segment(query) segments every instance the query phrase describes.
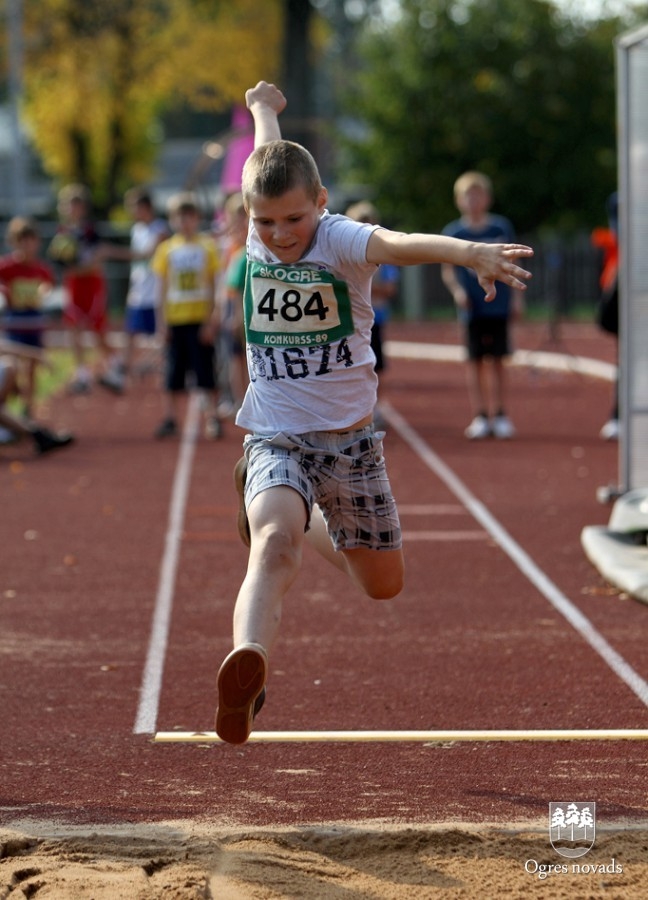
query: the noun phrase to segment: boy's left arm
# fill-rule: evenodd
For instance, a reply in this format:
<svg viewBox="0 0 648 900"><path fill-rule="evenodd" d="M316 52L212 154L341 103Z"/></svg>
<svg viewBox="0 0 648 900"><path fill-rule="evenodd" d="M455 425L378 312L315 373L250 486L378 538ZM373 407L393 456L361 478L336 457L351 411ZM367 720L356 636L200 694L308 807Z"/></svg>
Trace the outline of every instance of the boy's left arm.
<svg viewBox="0 0 648 900"><path fill-rule="evenodd" d="M268 142L281 139L281 133L278 121L278 116L286 106L286 100L282 92L273 84L261 81L253 88L246 91L245 97L247 106L253 116L255 127L255 137L254 146L257 148Z"/></svg>
<svg viewBox="0 0 648 900"><path fill-rule="evenodd" d="M367 262L375 264L390 263L395 265L448 264L473 268L489 302L496 296L495 282L500 281L518 290L525 290L527 281L532 274L517 264L515 260L533 256L532 248L519 244L492 244L468 241L442 235L428 234L405 234L381 228L372 233L368 242L366 256Z"/></svg>
<svg viewBox="0 0 648 900"><path fill-rule="evenodd" d="M156 316L156 338L163 344L167 342L169 335L169 328L166 318L167 292L168 294L168 272L167 257L165 251L165 246L160 245L154 254L151 263L151 268L155 276L156 282L156 297L157 301Z"/></svg>
<svg viewBox="0 0 648 900"><path fill-rule="evenodd" d="M516 322L522 320L525 312L525 300L523 295L520 291L516 290L512 292L511 301L511 321Z"/></svg>
<svg viewBox="0 0 648 900"><path fill-rule="evenodd" d="M205 274L205 289L209 307L208 313L201 327L200 334L202 343L209 345L214 342L220 323L220 311L216 302L216 284L219 273L219 264L214 250Z"/></svg>

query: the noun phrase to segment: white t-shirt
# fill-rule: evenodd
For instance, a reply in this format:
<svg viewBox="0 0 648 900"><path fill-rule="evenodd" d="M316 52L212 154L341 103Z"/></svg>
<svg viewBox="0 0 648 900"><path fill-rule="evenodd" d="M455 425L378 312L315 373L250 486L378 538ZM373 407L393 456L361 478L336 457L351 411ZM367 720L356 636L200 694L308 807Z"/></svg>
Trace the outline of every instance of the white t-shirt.
<svg viewBox="0 0 648 900"><path fill-rule="evenodd" d="M300 434L310 431L344 429L372 413L376 402L377 378L374 370L375 358L369 342L374 313L371 304L371 281L377 267L366 262L367 243L376 226L358 223L342 215L330 215L327 210L322 216L310 249L298 263L284 265L264 246L251 223L247 249L248 260L244 307L250 383L236 421L238 425L257 433L275 433L279 431Z"/></svg>
<svg viewBox="0 0 648 900"><path fill-rule="evenodd" d="M163 219L154 219L151 223L137 222L131 228L130 248L133 252L139 254L146 254L149 258L141 260L135 260L131 264L127 305L131 308L151 308L157 306L159 293L157 276L153 272L150 265L150 258L157 245L161 236L168 234L168 229Z"/></svg>

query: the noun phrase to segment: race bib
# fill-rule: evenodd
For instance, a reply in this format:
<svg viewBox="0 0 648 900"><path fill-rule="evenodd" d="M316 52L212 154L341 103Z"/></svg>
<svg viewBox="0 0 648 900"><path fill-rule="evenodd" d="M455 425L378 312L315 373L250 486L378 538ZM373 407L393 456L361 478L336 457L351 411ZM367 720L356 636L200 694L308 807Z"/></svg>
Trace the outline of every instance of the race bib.
<svg viewBox="0 0 648 900"><path fill-rule="evenodd" d="M202 288L201 277L201 273L192 269L178 270L173 272L172 284L169 290L169 296L174 302L193 301L196 299L202 299L204 292Z"/></svg>
<svg viewBox="0 0 648 900"><path fill-rule="evenodd" d="M265 346L314 346L326 344L349 336L354 330L348 286L327 272L278 264L274 265L248 260L244 297L244 306L246 335L249 343Z"/></svg>
<svg viewBox="0 0 648 900"><path fill-rule="evenodd" d="M18 310L40 308L41 304L40 293L41 281L37 279L23 278L15 278L11 285L11 294L12 308Z"/></svg>

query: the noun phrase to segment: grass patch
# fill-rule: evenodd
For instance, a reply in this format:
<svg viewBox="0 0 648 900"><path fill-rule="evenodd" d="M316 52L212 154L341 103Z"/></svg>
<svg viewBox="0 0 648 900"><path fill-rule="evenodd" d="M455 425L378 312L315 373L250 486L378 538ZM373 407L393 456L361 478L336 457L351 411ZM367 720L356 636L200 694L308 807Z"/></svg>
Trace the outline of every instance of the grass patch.
<svg viewBox="0 0 648 900"><path fill-rule="evenodd" d="M71 379L75 370L75 362L73 352L68 349L55 348L47 350L47 359L51 366L39 365L36 374L36 383L35 402L36 406L44 402L53 395L61 391ZM10 399L7 404L8 410L16 415L21 415L24 405L24 401L19 395Z"/></svg>
<svg viewBox="0 0 648 900"><path fill-rule="evenodd" d="M53 368L41 367L37 374L37 389L36 394L37 400L45 400L62 389L72 378L75 368L74 354L68 349L56 349L47 351L47 357Z"/></svg>

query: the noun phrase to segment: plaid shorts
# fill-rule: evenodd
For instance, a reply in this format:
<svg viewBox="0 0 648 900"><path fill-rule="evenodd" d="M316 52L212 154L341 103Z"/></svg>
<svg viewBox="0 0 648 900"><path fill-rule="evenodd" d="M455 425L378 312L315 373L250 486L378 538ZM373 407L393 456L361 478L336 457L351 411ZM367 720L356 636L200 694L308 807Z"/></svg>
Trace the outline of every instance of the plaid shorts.
<svg viewBox="0 0 648 900"><path fill-rule="evenodd" d="M257 494L272 487L289 485L303 497L309 516L315 503L320 507L335 550L365 548L376 550L399 549L403 544L398 514L386 470L382 444L383 432L374 433L373 425L359 429L345 432L312 432L296 435L280 432L273 435L248 434L244 440L244 449L248 464L245 497L247 507Z"/></svg>

